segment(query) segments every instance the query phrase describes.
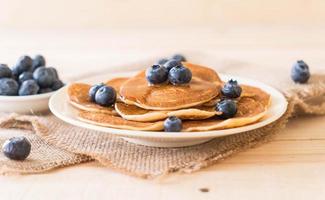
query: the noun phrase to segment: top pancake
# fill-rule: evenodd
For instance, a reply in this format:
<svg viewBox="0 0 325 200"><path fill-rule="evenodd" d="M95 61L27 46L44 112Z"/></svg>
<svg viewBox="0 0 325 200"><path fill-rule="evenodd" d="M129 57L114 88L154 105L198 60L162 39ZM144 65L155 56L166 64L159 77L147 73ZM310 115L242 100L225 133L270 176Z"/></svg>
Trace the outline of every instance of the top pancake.
<svg viewBox="0 0 325 200"><path fill-rule="evenodd" d="M128 80L121 86L120 91L121 98L126 104L135 105L142 108L150 110L175 110L183 108L187 108L203 104L218 96L222 82L216 72L209 68L189 63L182 63L192 71L192 79L190 83L185 85L179 85L177 86L169 84L149 85L145 77L145 70Z"/></svg>

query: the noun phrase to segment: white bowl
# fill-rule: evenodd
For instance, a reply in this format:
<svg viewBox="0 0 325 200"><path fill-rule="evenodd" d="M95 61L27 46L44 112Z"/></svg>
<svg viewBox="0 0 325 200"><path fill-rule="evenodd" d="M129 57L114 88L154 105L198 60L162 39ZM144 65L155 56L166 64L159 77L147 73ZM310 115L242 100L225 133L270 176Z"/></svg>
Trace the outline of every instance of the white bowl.
<svg viewBox="0 0 325 200"><path fill-rule="evenodd" d="M0 112L11 112L23 114L32 114L44 112L49 110L48 104L50 97L56 92L49 92L49 93L33 95L25 96L0 96Z"/></svg>
<svg viewBox="0 0 325 200"><path fill-rule="evenodd" d="M222 80L226 81L232 78L238 80L239 83L258 87L269 93L271 96L271 105L265 117L259 122L249 125L241 127L222 130L199 132L169 132L137 131L118 129L104 127L90 124L80 121L77 117L78 111L68 103L67 86L61 89L51 97L49 104L50 109L54 115L66 122L76 126L106 133L117 135L130 142L147 146L162 147L177 147L188 146L202 143L214 138L239 133L256 129L267 125L273 122L282 116L285 112L287 108L287 102L283 94L272 87L258 81L234 76L225 75L221 74L220 76ZM133 75L133 73L121 73L117 74L102 75L85 80L79 82L94 83L102 82L114 77L129 76Z"/></svg>

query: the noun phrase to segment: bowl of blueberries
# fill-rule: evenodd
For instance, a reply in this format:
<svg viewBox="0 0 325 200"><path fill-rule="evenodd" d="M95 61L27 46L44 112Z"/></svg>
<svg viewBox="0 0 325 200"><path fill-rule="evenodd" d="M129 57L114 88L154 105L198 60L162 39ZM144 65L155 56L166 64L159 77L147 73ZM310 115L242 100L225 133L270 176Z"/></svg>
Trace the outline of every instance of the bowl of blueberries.
<svg viewBox="0 0 325 200"><path fill-rule="evenodd" d="M48 103L49 99L54 92L64 86L64 84L60 79L57 70L53 67L47 67L45 58L41 55L37 55L32 58L26 55L22 55L18 60L16 64L11 68L6 64L0 64L0 112L12 112L26 114L30 114L48 111Z"/></svg>

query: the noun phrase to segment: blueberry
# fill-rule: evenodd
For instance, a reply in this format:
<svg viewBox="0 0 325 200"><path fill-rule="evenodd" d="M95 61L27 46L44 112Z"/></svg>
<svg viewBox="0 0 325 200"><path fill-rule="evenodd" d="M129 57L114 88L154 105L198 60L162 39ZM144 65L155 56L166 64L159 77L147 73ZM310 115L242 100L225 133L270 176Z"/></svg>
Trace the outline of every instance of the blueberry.
<svg viewBox="0 0 325 200"><path fill-rule="evenodd" d="M53 70L43 67L38 67L33 73L33 77L41 88L45 88L52 87L53 84L56 79L57 79Z"/></svg>
<svg viewBox="0 0 325 200"><path fill-rule="evenodd" d="M57 79L59 78L57 70L53 67L49 67L47 68L50 72L50 74L51 72L53 76Z"/></svg>
<svg viewBox="0 0 325 200"><path fill-rule="evenodd" d="M102 87L98 89L95 95L95 102L100 105L103 106L112 106L116 101L116 92L113 87L107 86L102 86Z"/></svg>
<svg viewBox="0 0 325 200"><path fill-rule="evenodd" d="M181 65L181 62L178 61L174 59L171 59L167 61L163 66L169 71L174 67Z"/></svg>
<svg viewBox="0 0 325 200"><path fill-rule="evenodd" d="M154 65L152 66L146 70L146 78L149 83L153 84L157 84L165 82L168 78L168 72L166 68L161 66L162 65Z"/></svg>
<svg viewBox="0 0 325 200"><path fill-rule="evenodd" d="M159 59L157 62L158 65L162 65L166 63L168 60L167 58L161 58L163 59Z"/></svg>
<svg viewBox="0 0 325 200"><path fill-rule="evenodd" d="M14 72L12 73L18 77L21 73L29 71L31 71L32 67L32 62L33 62L31 58L29 56L26 55L22 56L21 56L18 61L14 67L12 71Z"/></svg>
<svg viewBox="0 0 325 200"><path fill-rule="evenodd" d="M17 160L24 160L29 156L31 149L31 143L24 137L14 137L5 141L2 148L4 155L10 159Z"/></svg>
<svg viewBox="0 0 325 200"><path fill-rule="evenodd" d="M13 66L15 67L11 67L13 68L11 69L13 77L17 80L19 76L21 73L18 66Z"/></svg>
<svg viewBox="0 0 325 200"><path fill-rule="evenodd" d="M182 129L182 122L180 118L179 120L179 118L175 116L170 116L172 117L168 117L164 122L164 131L167 132L180 132Z"/></svg>
<svg viewBox="0 0 325 200"><path fill-rule="evenodd" d="M42 66L45 66L46 64L45 58L41 55L37 55L33 58L32 65L32 71L34 71L38 68Z"/></svg>
<svg viewBox="0 0 325 200"><path fill-rule="evenodd" d="M226 119L234 117L237 112L237 105L235 101L230 99L224 99L217 103L216 107L216 111L220 112L222 113L218 116L221 117L219 118Z"/></svg>
<svg viewBox="0 0 325 200"><path fill-rule="evenodd" d="M55 80L52 86L52 90L55 91L63 87L64 85L64 83L60 80L56 79L58 80Z"/></svg>
<svg viewBox="0 0 325 200"><path fill-rule="evenodd" d="M172 59L174 59L180 62L185 62L186 60L186 58L182 55L180 54L176 54L172 56Z"/></svg>
<svg viewBox="0 0 325 200"><path fill-rule="evenodd" d="M305 83L309 80L310 76L309 66L303 61L302 60L298 60L293 66L291 72L291 76L292 80L296 83Z"/></svg>
<svg viewBox="0 0 325 200"><path fill-rule="evenodd" d="M35 80L27 80L23 82L19 89L19 96L22 96L33 95L37 94L40 88L36 82Z"/></svg>
<svg viewBox="0 0 325 200"><path fill-rule="evenodd" d="M10 68L5 64L0 64L0 78L8 78L12 77L12 72Z"/></svg>
<svg viewBox="0 0 325 200"><path fill-rule="evenodd" d="M242 88L241 88L236 80L232 80L232 79L230 80L225 84L221 90L222 94L227 97L230 98L236 98L240 97L242 90Z"/></svg>
<svg viewBox="0 0 325 200"><path fill-rule="evenodd" d="M31 72L23 72L23 73L19 75L18 81L20 84L27 80L29 80L33 79L33 73Z"/></svg>
<svg viewBox="0 0 325 200"><path fill-rule="evenodd" d="M38 94L42 94L51 92L54 91L50 88L40 88L38 92Z"/></svg>
<svg viewBox="0 0 325 200"><path fill-rule="evenodd" d="M0 95L14 96L18 94L18 90L19 86L17 82L17 81L13 80L15 79L9 78L1 78L0 81Z"/></svg>
<svg viewBox="0 0 325 200"><path fill-rule="evenodd" d="M174 85L185 84L190 82L192 78L192 74L190 70L187 68L181 65L174 67L169 71L169 76L168 76L170 83L172 83Z"/></svg>
<svg viewBox="0 0 325 200"><path fill-rule="evenodd" d="M98 83L100 84L93 85L89 90L88 94L91 101L95 102L95 97L96 93L98 90L100 88L104 86L104 83Z"/></svg>

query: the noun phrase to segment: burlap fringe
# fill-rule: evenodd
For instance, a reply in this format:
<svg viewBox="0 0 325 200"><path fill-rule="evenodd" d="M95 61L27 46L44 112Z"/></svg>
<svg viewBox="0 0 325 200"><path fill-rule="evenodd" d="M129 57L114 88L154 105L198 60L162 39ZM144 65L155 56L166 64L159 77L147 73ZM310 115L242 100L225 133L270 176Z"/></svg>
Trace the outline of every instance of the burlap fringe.
<svg viewBox="0 0 325 200"><path fill-rule="evenodd" d="M4 155L0 155L0 174L3 175L31 174L42 173L55 169L73 165L86 162L94 160L89 156L72 153L58 148L50 144L45 140L40 137L36 134L27 134L26 137L31 141L32 145L31 159L30 158L25 161L18 161L10 160L4 157ZM35 116L30 116L14 114L9 114L0 118L0 127L8 129L20 129L30 131L30 133L44 133L49 132L47 128L39 122L39 117ZM7 138L3 137L0 137L0 142L2 142ZM32 152L35 148L37 152Z"/></svg>
<svg viewBox="0 0 325 200"><path fill-rule="evenodd" d="M325 84L321 82L319 83L310 85L307 87L300 87L299 89L295 89L291 91L289 91L292 99L295 104L296 109L299 109L297 114L301 113L306 114L320 115L324 115L325 113Z"/></svg>

